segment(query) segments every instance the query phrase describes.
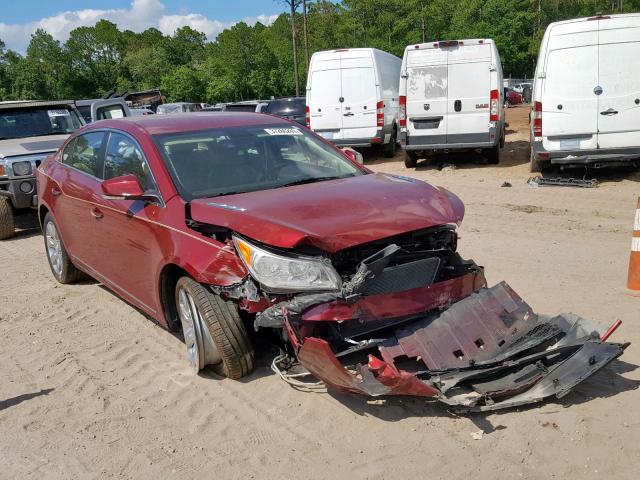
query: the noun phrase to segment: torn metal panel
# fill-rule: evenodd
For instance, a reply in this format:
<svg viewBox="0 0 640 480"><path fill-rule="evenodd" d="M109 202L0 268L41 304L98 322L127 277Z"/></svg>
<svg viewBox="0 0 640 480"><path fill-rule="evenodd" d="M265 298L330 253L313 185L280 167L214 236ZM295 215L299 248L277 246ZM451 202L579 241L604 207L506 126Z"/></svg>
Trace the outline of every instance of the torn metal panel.
<svg viewBox="0 0 640 480"><path fill-rule="evenodd" d="M502 283L488 289L483 289L463 299L441 312L429 312L406 326L392 328L385 338L364 338L356 342L344 338L342 344L352 344L345 350L335 352L330 341L313 337L300 337L298 359L311 373L331 387L347 392L371 395L408 395L433 397L445 403L467 410L481 411L512 407L540 401L550 396L562 397L582 381L622 354L628 344L606 343L600 339L606 330L600 325L572 314L553 316L537 315L507 284ZM349 363L350 354L362 354L361 350L370 352L367 363ZM377 348L382 360L373 354Z"/></svg>

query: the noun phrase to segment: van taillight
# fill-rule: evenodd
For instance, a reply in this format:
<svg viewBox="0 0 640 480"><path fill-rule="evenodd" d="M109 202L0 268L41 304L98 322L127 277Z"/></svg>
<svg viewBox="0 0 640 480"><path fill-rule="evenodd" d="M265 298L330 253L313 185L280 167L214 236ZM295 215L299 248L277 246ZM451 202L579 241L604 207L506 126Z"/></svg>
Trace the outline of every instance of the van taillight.
<svg viewBox="0 0 640 480"><path fill-rule="evenodd" d="M496 90L491 90L490 95L490 121L497 122L499 118L499 90L495 89Z"/></svg>
<svg viewBox="0 0 640 480"><path fill-rule="evenodd" d="M384 124L384 105L382 101L378 101L376 105L376 112L377 126L381 128Z"/></svg>
<svg viewBox="0 0 640 480"><path fill-rule="evenodd" d="M533 119L533 133L534 137L542 137L542 106L541 102L535 102L534 107L532 119Z"/></svg>
<svg viewBox="0 0 640 480"><path fill-rule="evenodd" d="M406 127L406 96L400 96L399 99L399 123L400 127Z"/></svg>
<svg viewBox="0 0 640 480"><path fill-rule="evenodd" d="M307 128L310 128L310 111L309 106L306 106L305 109L305 121Z"/></svg>

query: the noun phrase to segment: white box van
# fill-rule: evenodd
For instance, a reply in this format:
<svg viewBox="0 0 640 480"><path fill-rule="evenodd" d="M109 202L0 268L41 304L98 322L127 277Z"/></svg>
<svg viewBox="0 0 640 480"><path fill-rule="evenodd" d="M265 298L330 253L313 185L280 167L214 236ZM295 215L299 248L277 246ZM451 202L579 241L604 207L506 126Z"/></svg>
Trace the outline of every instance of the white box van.
<svg viewBox="0 0 640 480"><path fill-rule="evenodd" d="M394 156L398 134L398 87L401 59L381 50L370 48L355 48L318 52L314 53L310 61L306 92L306 106L307 126L325 138L339 146L366 147L377 145L384 145L384 156Z"/></svg>
<svg viewBox="0 0 640 480"><path fill-rule="evenodd" d="M421 154L482 149L489 162L495 164L499 163L499 151L504 142L503 75L498 49L492 39L472 39L466 40L441 41L407 46L402 61L400 85L400 139L405 151L405 166L414 168Z"/></svg>
<svg viewBox="0 0 640 480"><path fill-rule="evenodd" d="M549 24L542 40L533 87L531 134L531 170L535 172L551 165L588 165L594 167L635 163L640 164L640 14L591 17Z"/></svg>

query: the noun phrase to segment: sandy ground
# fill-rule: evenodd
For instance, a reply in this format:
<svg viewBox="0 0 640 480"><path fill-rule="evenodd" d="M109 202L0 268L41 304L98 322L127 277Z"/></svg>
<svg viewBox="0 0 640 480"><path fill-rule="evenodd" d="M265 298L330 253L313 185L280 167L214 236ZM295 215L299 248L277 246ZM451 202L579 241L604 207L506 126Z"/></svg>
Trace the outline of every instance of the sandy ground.
<svg viewBox="0 0 640 480"><path fill-rule="evenodd" d="M632 221L639 189L640 174L627 170L598 175L602 182L598 189L529 188L526 108L509 109L510 130L502 164L490 167L469 159L440 171L432 162L405 170L400 153L393 161L372 158L366 161L375 170L403 173L445 186L461 196L468 210L461 229L460 252L485 266L490 284L506 279L537 311L548 313L571 311L609 324L619 317L624 323L612 340L634 342L622 357L561 400L549 401L540 406L485 415L455 416L441 404L411 399L376 400L326 393L305 393L293 390L267 369L268 351L253 375L241 383L208 375L194 376L187 366L182 343L98 284L56 285L49 271L40 234L27 219L18 237L0 244L0 478L183 478L370 478L505 478L567 479L636 478L640 451L640 369L640 299L625 290ZM485 432L479 441L470 434ZM514 186L501 188L506 180Z"/></svg>

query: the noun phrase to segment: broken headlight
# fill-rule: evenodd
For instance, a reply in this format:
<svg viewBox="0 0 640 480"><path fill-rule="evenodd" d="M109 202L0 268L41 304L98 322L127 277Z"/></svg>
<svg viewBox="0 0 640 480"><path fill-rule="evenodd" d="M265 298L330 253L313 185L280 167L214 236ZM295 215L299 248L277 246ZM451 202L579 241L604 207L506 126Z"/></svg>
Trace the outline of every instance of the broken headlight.
<svg viewBox="0 0 640 480"><path fill-rule="evenodd" d="M273 253L257 246L243 239L234 236L233 240L243 262L255 280L268 290L276 292L323 291L334 291L341 289L341 279L329 261L323 258L294 255L288 256Z"/></svg>

